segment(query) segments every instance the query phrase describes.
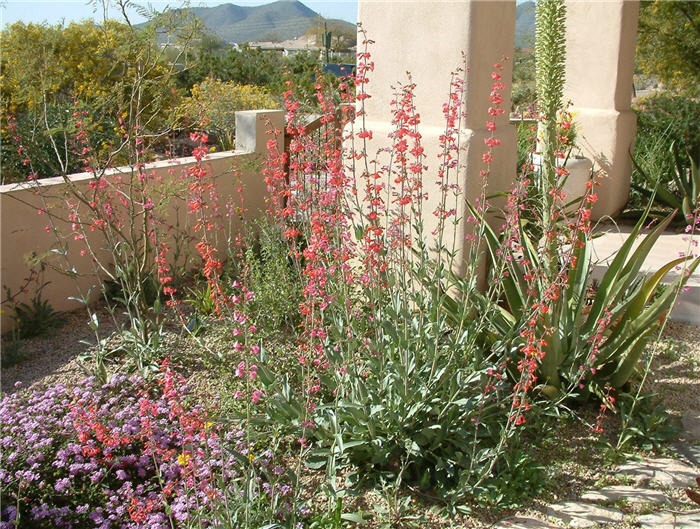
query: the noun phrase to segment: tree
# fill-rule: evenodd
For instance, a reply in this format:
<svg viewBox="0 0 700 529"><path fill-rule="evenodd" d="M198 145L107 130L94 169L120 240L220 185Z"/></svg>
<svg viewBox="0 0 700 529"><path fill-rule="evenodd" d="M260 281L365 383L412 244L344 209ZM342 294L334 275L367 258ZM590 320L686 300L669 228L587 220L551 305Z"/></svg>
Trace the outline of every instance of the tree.
<svg viewBox="0 0 700 529"><path fill-rule="evenodd" d="M91 134L90 143L109 151L118 140L117 121L121 119L134 124L138 122L147 131L159 131L168 118L161 110L174 106L175 98L172 64L165 60L163 50L156 45L155 28L137 29L128 24L107 20L101 26L87 21L66 26L16 23L1 32L0 67L4 75L0 79L1 104L3 120L3 148L2 159L3 181L23 179L27 172L18 159L28 155L32 159L34 167L41 177L65 174L82 169L80 159L73 154L71 136L76 133L73 123L75 110L88 112L83 128ZM29 151L16 153L10 146L7 131L8 119L16 119L13 129L22 137L23 148ZM133 103L135 96L143 103L136 114Z"/></svg>
<svg viewBox="0 0 700 529"><path fill-rule="evenodd" d="M642 2L639 21L639 33L637 47L637 64L645 74L656 76L670 89L695 97L700 94L700 1L666 1L656 0Z"/></svg>
<svg viewBox="0 0 700 529"><path fill-rule="evenodd" d="M279 103L270 95L266 89L255 85L243 85L232 81L224 82L218 79L210 78L192 87L190 96L186 98L176 110L177 115L182 116L183 123L191 128L200 128L216 135L221 150L229 150L234 148L235 140L235 115L237 111L255 109L274 109L279 107Z"/></svg>

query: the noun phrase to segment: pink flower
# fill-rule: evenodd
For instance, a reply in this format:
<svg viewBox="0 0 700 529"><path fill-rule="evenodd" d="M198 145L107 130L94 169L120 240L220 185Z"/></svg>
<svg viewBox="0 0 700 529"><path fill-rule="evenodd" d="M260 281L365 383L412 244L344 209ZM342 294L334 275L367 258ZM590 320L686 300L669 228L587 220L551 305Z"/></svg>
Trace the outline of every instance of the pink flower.
<svg viewBox="0 0 700 529"><path fill-rule="evenodd" d="M244 378L246 373L246 365L244 361L241 361L238 365L236 371L236 376L239 378Z"/></svg>
<svg viewBox="0 0 700 529"><path fill-rule="evenodd" d="M254 390L252 394L251 399L253 403L258 403L260 400L263 394L264 393L260 390Z"/></svg>

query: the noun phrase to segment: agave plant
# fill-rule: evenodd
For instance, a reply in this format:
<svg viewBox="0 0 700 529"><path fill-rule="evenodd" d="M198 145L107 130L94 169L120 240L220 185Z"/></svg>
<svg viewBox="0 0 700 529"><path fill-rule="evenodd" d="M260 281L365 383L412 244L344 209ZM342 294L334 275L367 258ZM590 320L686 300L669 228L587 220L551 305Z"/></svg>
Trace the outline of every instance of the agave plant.
<svg viewBox="0 0 700 529"><path fill-rule="evenodd" d="M700 157L700 151L693 154L686 152L687 162L683 160L677 142L672 142L670 149L674 162L672 176L678 195L659 184L658 179L647 173L633 157L632 160L635 168L645 181L649 184L649 188L635 185L634 188L649 199L654 199L666 206L681 212L686 220L691 219L700 206L700 172L698 168Z"/></svg>
<svg viewBox="0 0 700 529"><path fill-rule="evenodd" d="M641 266L661 234L673 219L675 212L668 216L646 235L635 250L633 246L643 227L646 215L641 218L621 247L597 286L592 277L594 266L590 233L580 232L567 271L567 280L558 298L552 301L547 312L538 324L540 335L546 338L545 354L538 367L538 379L542 382L541 391L551 398L558 398L575 388L584 397L590 390L602 396L605 387L622 388L633 376L641 354L658 326L672 306L677 292L700 263L700 258L682 257L672 260L647 277L640 276ZM531 284L534 280L526 275L516 259L506 258L504 264L506 272L500 279L505 299L497 315L491 318L493 332L485 338L491 346L510 347L512 355L520 356L519 334L530 321L532 304L536 301L532 292L545 292L547 278L541 278L542 284ZM523 259L532 263L534 269L541 266L542 256L528 236L525 227L521 225ZM503 247L496 232L487 226L485 234L489 252L494 262L503 262ZM685 271L666 288L660 288L662 279L674 268L686 262ZM459 294L452 296L444 294L443 306L448 313L458 306ZM472 295L487 307L487 299ZM588 383L582 392L578 390L584 380Z"/></svg>

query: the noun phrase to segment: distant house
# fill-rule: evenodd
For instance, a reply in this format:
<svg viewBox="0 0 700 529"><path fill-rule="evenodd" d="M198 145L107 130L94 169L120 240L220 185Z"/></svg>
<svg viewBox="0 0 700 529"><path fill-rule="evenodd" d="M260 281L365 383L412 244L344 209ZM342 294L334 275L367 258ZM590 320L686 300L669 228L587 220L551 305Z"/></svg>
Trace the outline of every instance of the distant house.
<svg viewBox="0 0 700 529"><path fill-rule="evenodd" d="M262 51L272 52L280 54L284 56L290 56L300 52L307 52L311 51L320 53L323 48L317 45L314 37L303 36L298 38L287 40L280 42L263 41L259 42L253 42L249 43L249 47L258 49Z"/></svg>

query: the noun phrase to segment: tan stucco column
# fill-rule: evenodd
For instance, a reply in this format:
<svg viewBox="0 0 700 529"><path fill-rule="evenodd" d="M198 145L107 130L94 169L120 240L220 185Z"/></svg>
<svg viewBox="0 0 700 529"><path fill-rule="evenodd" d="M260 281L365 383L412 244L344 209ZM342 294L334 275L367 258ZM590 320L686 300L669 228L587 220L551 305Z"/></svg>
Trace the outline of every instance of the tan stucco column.
<svg viewBox="0 0 700 529"><path fill-rule="evenodd" d="M486 121L495 119L487 113L492 103L488 100L493 81L491 75L495 63L513 55L515 23L515 0L453 0L449 1L411 0L395 1L359 0L359 20L367 33L367 37L375 42L370 49L375 67L366 90L372 95L366 102L367 128L373 130L374 139L370 147L373 153L375 148L390 144L386 136L391 130L391 101L395 92L390 87L406 80L406 71L411 73L416 84L415 101L421 120L421 131L428 169L423 179L424 188L436 201L439 194L435 176L438 164L439 138L446 131L442 105L447 101L451 75L462 63L464 54L470 71L467 75L465 101L467 114L461 133L464 150L458 178L461 187L469 199L479 195L482 178L478 173L485 168L481 157L486 150L484 140L492 134L486 129ZM489 192L510 189L515 176L516 156L516 131L508 121L513 62L505 61L501 76L507 87L503 92L505 113L496 117L496 136L503 142L495 150L495 158L488 178ZM469 230L464 200L462 210L458 210L458 243ZM432 227L428 223L436 220L426 214L426 233L430 234ZM429 203L426 211L434 210Z"/></svg>
<svg viewBox="0 0 700 529"><path fill-rule="evenodd" d="M636 130L636 116L630 106L633 87L633 75L639 4L638 0L568 0L567 5L567 53L565 98L573 102L573 111L577 113L575 120L579 129L579 143L585 154L607 173L598 194L599 198L592 213L597 218L618 213L628 200L632 167L630 156Z"/></svg>

